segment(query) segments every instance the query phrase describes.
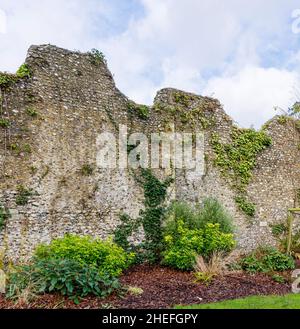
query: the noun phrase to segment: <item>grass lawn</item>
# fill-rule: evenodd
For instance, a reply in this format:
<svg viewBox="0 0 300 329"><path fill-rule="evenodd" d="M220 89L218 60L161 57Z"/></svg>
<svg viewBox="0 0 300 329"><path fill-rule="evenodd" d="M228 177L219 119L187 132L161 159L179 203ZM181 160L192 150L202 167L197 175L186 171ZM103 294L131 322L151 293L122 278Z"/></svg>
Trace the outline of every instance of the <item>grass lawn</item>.
<svg viewBox="0 0 300 329"><path fill-rule="evenodd" d="M300 309L300 294L291 294L283 296L253 296L245 298L232 300L228 300L220 302L207 304L198 304L185 306L179 305L174 308L181 309Z"/></svg>

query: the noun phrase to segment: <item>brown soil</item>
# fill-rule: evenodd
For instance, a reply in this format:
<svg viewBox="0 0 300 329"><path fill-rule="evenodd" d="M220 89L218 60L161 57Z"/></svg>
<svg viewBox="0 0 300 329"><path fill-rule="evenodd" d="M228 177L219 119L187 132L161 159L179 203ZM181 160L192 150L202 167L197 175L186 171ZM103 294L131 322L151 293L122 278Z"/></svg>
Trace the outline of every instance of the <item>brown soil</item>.
<svg viewBox="0 0 300 329"><path fill-rule="evenodd" d="M62 308L80 308L84 309L103 308L129 308L133 309L142 308L170 308L177 304L191 304L212 302L243 297L253 295L288 294L291 290L289 283L278 283L273 281L271 277L263 274L258 274L252 275L245 273L230 273L215 279L208 285L195 283L193 274L191 273L177 271L166 267L143 265L139 265L126 272L120 279L123 285L138 287L143 289L143 293L138 296L128 294L123 296L115 294L105 299L101 299L94 297L84 298L78 306L72 301L59 295L46 295L40 296L30 303L21 303L15 304L0 295L0 309L9 308L43 308L47 309Z"/></svg>

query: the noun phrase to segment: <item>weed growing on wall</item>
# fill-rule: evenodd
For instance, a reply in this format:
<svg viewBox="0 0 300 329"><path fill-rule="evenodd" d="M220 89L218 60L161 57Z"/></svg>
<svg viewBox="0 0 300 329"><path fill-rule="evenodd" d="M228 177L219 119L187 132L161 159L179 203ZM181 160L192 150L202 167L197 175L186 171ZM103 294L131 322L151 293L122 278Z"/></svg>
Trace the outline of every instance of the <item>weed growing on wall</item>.
<svg viewBox="0 0 300 329"><path fill-rule="evenodd" d="M149 107L145 105L139 105L132 102L128 102L127 106L128 110L131 114L133 114L137 115L140 119L145 120L146 120L149 118L150 114Z"/></svg>
<svg viewBox="0 0 300 329"><path fill-rule="evenodd" d="M93 48L88 54L89 56L90 61L93 65L98 66L103 63L106 64L106 61L105 56L102 52L98 50Z"/></svg>
<svg viewBox="0 0 300 329"><path fill-rule="evenodd" d="M23 63L25 64L22 64L19 68L16 73L16 76L21 79L26 77L29 78L31 77L31 73L29 68L27 64Z"/></svg>
<svg viewBox="0 0 300 329"><path fill-rule="evenodd" d="M81 175L86 176L90 176L92 175L94 171L94 167L92 165L88 164L84 164L81 168L80 173L81 171Z"/></svg>
<svg viewBox="0 0 300 329"><path fill-rule="evenodd" d="M17 188L16 204L16 205L23 206L27 204L29 200L29 198L33 195L33 191L29 189L28 189L22 185L19 185Z"/></svg>
<svg viewBox="0 0 300 329"><path fill-rule="evenodd" d="M0 127L4 128L8 128L10 125L10 121L7 119L0 118Z"/></svg>
<svg viewBox="0 0 300 329"><path fill-rule="evenodd" d="M8 209L7 209L0 204L0 233L1 231L5 226L7 221L7 220L10 216Z"/></svg>
<svg viewBox="0 0 300 329"><path fill-rule="evenodd" d="M6 89L21 79L25 78L29 78L31 77L31 73L29 68L27 64L22 64L15 74L6 73L0 73L0 88L2 89Z"/></svg>

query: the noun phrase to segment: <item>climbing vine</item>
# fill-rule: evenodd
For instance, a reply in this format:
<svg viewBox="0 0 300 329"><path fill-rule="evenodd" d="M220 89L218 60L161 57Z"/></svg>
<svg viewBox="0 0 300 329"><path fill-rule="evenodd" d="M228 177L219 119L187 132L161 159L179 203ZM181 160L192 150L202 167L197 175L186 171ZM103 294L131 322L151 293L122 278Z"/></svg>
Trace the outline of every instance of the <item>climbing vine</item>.
<svg viewBox="0 0 300 329"><path fill-rule="evenodd" d="M255 206L255 204L247 200L246 196L244 195L240 195L235 198L235 201L239 208L241 210L247 215L251 217L254 217L256 209Z"/></svg>
<svg viewBox="0 0 300 329"><path fill-rule="evenodd" d="M216 133L212 134L211 142L215 155L214 164L220 168L222 174L231 180L233 187L237 190L239 194L236 198L236 202L240 209L252 218L255 214L255 205L247 200L246 192L246 188L252 177L252 172L256 164L256 160L259 153L271 145L272 141L270 137L263 131L257 131L253 129L242 129L234 127L231 134L232 142L226 144L221 142L219 137Z"/></svg>
<svg viewBox="0 0 300 329"><path fill-rule="evenodd" d="M129 216L125 214L121 215L121 223L115 231L115 241L123 247L127 249L131 247L128 239L136 229L141 226L143 227L145 235L145 241L138 247L143 250L144 256L148 261L153 262L157 261L159 259L162 248L163 237L162 236L162 224L165 213L166 212L165 201L167 194L167 190L173 180L171 177L162 182L157 178L155 176L150 169L145 169L141 168L138 176L135 176L138 182L142 187L144 191L144 201L145 209L141 210L139 218L133 219Z"/></svg>

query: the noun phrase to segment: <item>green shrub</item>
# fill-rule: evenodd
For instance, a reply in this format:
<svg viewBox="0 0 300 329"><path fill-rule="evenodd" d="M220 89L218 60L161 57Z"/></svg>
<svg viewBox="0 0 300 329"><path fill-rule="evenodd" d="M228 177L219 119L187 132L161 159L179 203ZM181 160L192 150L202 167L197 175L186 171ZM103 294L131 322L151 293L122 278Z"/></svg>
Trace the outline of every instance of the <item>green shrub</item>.
<svg viewBox="0 0 300 329"><path fill-rule="evenodd" d="M64 259L77 261L80 265L91 265L97 268L101 276L118 277L122 272L122 271L130 266L134 258L134 253L127 254L121 247L109 240L103 241L99 239L94 239L89 236L80 236L68 234L61 238L55 239L48 245L43 244L37 247L35 254L36 259Z"/></svg>
<svg viewBox="0 0 300 329"><path fill-rule="evenodd" d="M179 222L183 222L186 227L191 229L194 228L199 228L195 225L197 225L197 221L196 214L195 210L188 204L185 202L181 202L177 201L172 203L172 204L167 211L166 219L164 225L164 235L171 235L175 238L178 230L178 226Z"/></svg>
<svg viewBox="0 0 300 329"><path fill-rule="evenodd" d="M213 198L206 198L203 203L198 212L197 216L197 220L199 228L203 227L208 223L214 223L212 224L218 223L220 226L220 230L225 233L233 233L234 229L232 222L232 218L226 210L218 200Z"/></svg>
<svg viewBox="0 0 300 329"><path fill-rule="evenodd" d="M7 298L16 299L27 289L27 293L36 294L57 292L70 297L77 302L79 297L84 297L91 294L100 297L104 297L108 295L115 289L119 289L119 283L117 279L109 278L101 276L97 268L93 266L83 265L75 260L59 259L49 259L45 260L36 260L33 264L20 266L14 269L9 275L7 291Z"/></svg>
<svg viewBox="0 0 300 329"><path fill-rule="evenodd" d="M197 254L200 254L203 249L204 242L203 240L202 231L197 230L193 230L186 228L183 221L179 221L174 235L166 235L164 239L166 246L165 250L163 253L163 264L182 270L191 270L195 263L195 258Z"/></svg>
<svg viewBox="0 0 300 329"><path fill-rule="evenodd" d="M266 250L266 254L263 258L263 263L265 264L266 268L268 268L272 271L283 271L287 270L294 269L295 265L295 263L292 257L285 254L281 252L274 248L270 248Z"/></svg>
<svg viewBox="0 0 300 329"><path fill-rule="evenodd" d="M279 237L283 234L287 232L287 228L286 224L280 223L278 224L274 224L271 226L272 232L272 233L275 237Z"/></svg>
<svg viewBox="0 0 300 329"><path fill-rule="evenodd" d="M213 252L222 251L227 252L233 249L235 242L232 234L221 232L219 224L207 223L203 229L189 229L182 220L179 219L175 234L169 235L165 235L164 239L165 243L165 249L163 253L163 263L166 265L183 270L192 270L195 264L197 254L198 255L202 255L209 258Z"/></svg>
<svg viewBox="0 0 300 329"><path fill-rule="evenodd" d="M276 271L283 271L290 270L295 268L295 263L292 257L282 253L278 249L271 247L263 247L265 248L260 248L250 254L242 259L240 263L243 269L249 272L255 273L260 272L264 272L266 273Z"/></svg>
<svg viewBox="0 0 300 329"><path fill-rule="evenodd" d="M261 272L265 272L265 267L261 260L257 258L258 257L254 254L250 254L242 259L240 263L242 269L248 271L246 272L254 273Z"/></svg>
<svg viewBox="0 0 300 329"><path fill-rule="evenodd" d="M184 202L174 202L171 206L168 211L167 217L164 229L165 235L171 234L172 235L176 235L177 225L178 227L178 221L183 221L186 226L191 229L198 228L196 229L201 229L205 228L208 223L215 224L219 224L220 230L225 233L233 233L234 228L232 222L232 218L220 203L219 201L213 198L208 198L203 201L201 206L195 209L194 210L191 206Z"/></svg>
<svg viewBox="0 0 300 329"><path fill-rule="evenodd" d="M234 247L235 245L235 241L232 233L225 233L221 231L220 226L220 224L217 224L207 223L203 230L203 235L204 243L202 252L200 254L204 256L209 256L214 252L222 251L227 252L231 251Z"/></svg>
<svg viewBox="0 0 300 329"><path fill-rule="evenodd" d="M282 283L282 284L286 282L286 280L283 276L276 274L275 273L272 277L273 280L278 283Z"/></svg>

